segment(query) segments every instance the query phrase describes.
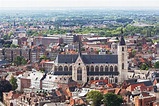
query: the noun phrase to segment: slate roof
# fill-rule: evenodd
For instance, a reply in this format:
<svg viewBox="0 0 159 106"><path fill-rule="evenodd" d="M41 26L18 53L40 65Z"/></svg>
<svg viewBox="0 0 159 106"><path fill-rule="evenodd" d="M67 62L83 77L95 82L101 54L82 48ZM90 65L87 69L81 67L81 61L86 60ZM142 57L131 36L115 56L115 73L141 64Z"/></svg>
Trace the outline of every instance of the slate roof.
<svg viewBox="0 0 159 106"><path fill-rule="evenodd" d="M86 64L101 63L108 63L117 64L118 62L118 55L81 55L81 57L84 63ZM71 55L63 55L59 54L56 59L55 62L56 63L75 63L76 59L77 61L78 55L79 54Z"/></svg>
<svg viewBox="0 0 159 106"><path fill-rule="evenodd" d="M153 83L150 81L147 81L143 82L145 86L153 86Z"/></svg>
<svg viewBox="0 0 159 106"><path fill-rule="evenodd" d="M128 84L133 84L137 82L137 79L128 79L130 80L126 80L124 81Z"/></svg>
<svg viewBox="0 0 159 106"><path fill-rule="evenodd" d="M121 36L120 43L120 45L126 45L125 41L123 36Z"/></svg>

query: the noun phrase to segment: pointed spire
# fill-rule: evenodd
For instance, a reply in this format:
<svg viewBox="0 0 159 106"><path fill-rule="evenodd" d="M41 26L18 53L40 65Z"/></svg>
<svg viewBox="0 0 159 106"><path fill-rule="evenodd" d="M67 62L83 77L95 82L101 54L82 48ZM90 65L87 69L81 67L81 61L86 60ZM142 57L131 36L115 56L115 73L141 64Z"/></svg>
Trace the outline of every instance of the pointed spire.
<svg viewBox="0 0 159 106"><path fill-rule="evenodd" d="M79 51L78 49L78 54L81 55L81 39L79 35L78 36L79 40L78 38L79 42L78 40L79 44L79 48L78 46Z"/></svg>
<svg viewBox="0 0 159 106"><path fill-rule="evenodd" d="M125 40L123 36L124 31L123 33L123 26L121 29L121 38L119 44L120 45L126 45Z"/></svg>
<svg viewBox="0 0 159 106"><path fill-rule="evenodd" d="M125 40L123 36L122 35L120 41L119 45L126 45Z"/></svg>

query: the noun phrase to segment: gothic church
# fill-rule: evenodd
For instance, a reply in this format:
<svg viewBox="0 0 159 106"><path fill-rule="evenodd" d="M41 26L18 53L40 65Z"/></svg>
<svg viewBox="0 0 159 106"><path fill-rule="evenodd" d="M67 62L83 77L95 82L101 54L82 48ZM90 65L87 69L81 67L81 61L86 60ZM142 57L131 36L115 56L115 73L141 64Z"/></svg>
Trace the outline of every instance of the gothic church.
<svg viewBox="0 0 159 106"><path fill-rule="evenodd" d="M117 55L112 55L108 54L104 55L84 55L80 52L77 54L65 55L60 54L58 55L57 56L54 63L52 71L54 75L64 78L64 79L71 78L75 81L84 83L91 80L101 80L105 79L108 80L109 83L117 83L123 81L125 78L126 80L126 74L128 71L128 66L127 57L128 59L127 52L127 47L123 36L122 36L118 45L118 48ZM79 45L79 51L80 51L80 47ZM78 44L80 45L80 43Z"/></svg>

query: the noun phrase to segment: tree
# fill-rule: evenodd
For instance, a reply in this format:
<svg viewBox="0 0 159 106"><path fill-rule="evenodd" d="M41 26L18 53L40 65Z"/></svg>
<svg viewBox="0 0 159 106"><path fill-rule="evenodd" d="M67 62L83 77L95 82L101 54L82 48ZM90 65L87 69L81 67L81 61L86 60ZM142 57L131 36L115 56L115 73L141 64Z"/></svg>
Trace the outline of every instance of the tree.
<svg viewBox="0 0 159 106"><path fill-rule="evenodd" d="M3 100L3 92L8 92L12 90L12 86L9 81L5 80L0 80L0 100Z"/></svg>
<svg viewBox="0 0 159 106"><path fill-rule="evenodd" d="M39 60L40 63L43 59L44 60L50 59L49 58L48 59L46 55L42 55Z"/></svg>
<svg viewBox="0 0 159 106"><path fill-rule="evenodd" d="M159 68L159 61L155 62L154 66L155 68Z"/></svg>
<svg viewBox="0 0 159 106"><path fill-rule="evenodd" d="M140 65L140 69L143 70L148 70L149 68L149 66L145 63L143 63Z"/></svg>
<svg viewBox="0 0 159 106"><path fill-rule="evenodd" d="M17 48L18 46L19 45L11 44L10 47L13 48Z"/></svg>
<svg viewBox="0 0 159 106"><path fill-rule="evenodd" d="M17 79L13 76L11 76L11 79L9 81L12 86L12 90L16 90L18 86L17 81Z"/></svg>
<svg viewBox="0 0 159 106"><path fill-rule="evenodd" d="M24 58L22 58L21 63L22 64L24 65L27 64L27 60Z"/></svg>
<svg viewBox="0 0 159 106"><path fill-rule="evenodd" d="M25 65L27 62L24 57L21 56L17 56L14 61L14 64L18 66L21 65Z"/></svg>
<svg viewBox="0 0 159 106"><path fill-rule="evenodd" d="M103 102L105 105L106 106L120 106L121 103L123 103L123 100L121 96L119 95L117 95L113 93L108 93L104 95L103 98Z"/></svg>
<svg viewBox="0 0 159 106"><path fill-rule="evenodd" d="M99 91L89 91L91 92L87 93L87 99L88 101L92 101L93 102L93 106L100 106L101 102L101 101L103 98L102 92L101 94Z"/></svg>

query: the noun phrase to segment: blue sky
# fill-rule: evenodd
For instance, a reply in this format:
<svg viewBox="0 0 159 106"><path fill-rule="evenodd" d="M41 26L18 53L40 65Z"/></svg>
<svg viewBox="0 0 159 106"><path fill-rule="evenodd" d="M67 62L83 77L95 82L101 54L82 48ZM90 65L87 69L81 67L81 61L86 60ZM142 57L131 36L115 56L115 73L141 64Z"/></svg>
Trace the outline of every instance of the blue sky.
<svg viewBox="0 0 159 106"><path fill-rule="evenodd" d="M0 7L53 7L51 8L58 7L135 7L133 8L138 7L147 7L151 8L156 7L154 8L159 8L159 0L0 0Z"/></svg>

